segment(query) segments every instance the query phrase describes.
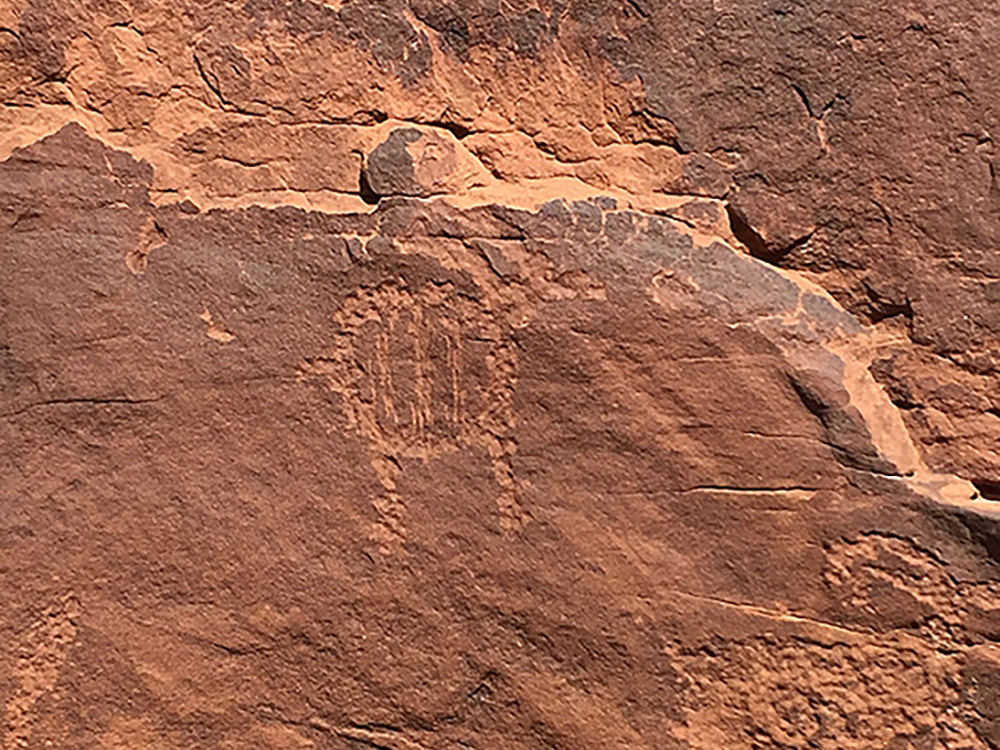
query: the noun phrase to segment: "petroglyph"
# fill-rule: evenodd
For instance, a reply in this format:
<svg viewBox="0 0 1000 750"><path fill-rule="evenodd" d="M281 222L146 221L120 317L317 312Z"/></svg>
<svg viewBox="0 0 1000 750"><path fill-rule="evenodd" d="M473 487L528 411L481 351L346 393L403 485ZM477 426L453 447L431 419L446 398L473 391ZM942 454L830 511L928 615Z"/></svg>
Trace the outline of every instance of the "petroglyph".
<svg viewBox="0 0 1000 750"><path fill-rule="evenodd" d="M869 534L853 539L842 539L828 545L824 582L838 597L844 616L863 625L877 623L918 634L939 648L950 651L958 650L971 643L967 624L982 613L994 611L1000 601L1000 581L976 582L956 580L930 551L921 548L911 540L875 534Z"/></svg>
<svg viewBox="0 0 1000 750"><path fill-rule="evenodd" d="M22 636L18 645L16 661L13 671L16 687L6 706L4 750L17 750L30 746L34 709L39 700L54 689L77 633L80 604L72 594L67 594L54 604L47 608Z"/></svg>
<svg viewBox="0 0 1000 750"><path fill-rule="evenodd" d="M686 726L676 733L696 750L712 748L838 748L844 750L880 747L927 747L975 750L987 749L957 710L960 658L938 653L920 643L908 645L872 637L859 643L823 645L766 637L740 642L714 644L698 650L680 650L672 656L685 690ZM712 717L722 709L729 720L720 727Z"/></svg>
<svg viewBox="0 0 1000 750"><path fill-rule="evenodd" d="M832 642L814 642L802 637L788 638L771 634L733 642L714 641L697 648L676 648L671 654L685 691L686 726L677 733L694 748L816 748L924 747L984 750L988 747L974 731L974 714L960 709L960 673L976 639L975 619L995 608L999 593L995 582L956 581L936 553L906 537L869 533L824 544L827 562L822 580L839 602L837 617L853 627L840 631ZM721 708L730 720L722 728L709 719Z"/></svg>
<svg viewBox="0 0 1000 750"><path fill-rule="evenodd" d="M324 377L330 388L342 396L342 406L349 428L368 440L372 453L372 465L384 491L373 503L380 516L373 536L385 551L406 539L405 515L406 503L398 488L402 459L429 460L460 448L477 448L487 453L499 488L500 527L509 532L521 529L530 518L519 503L510 460L517 447L511 435L514 424L512 397L518 370L516 349L505 329L480 303L455 293L451 284L431 284L413 291L400 281L354 292L335 315L336 343L325 355L307 359L301 368L303 377Z"/></svg>

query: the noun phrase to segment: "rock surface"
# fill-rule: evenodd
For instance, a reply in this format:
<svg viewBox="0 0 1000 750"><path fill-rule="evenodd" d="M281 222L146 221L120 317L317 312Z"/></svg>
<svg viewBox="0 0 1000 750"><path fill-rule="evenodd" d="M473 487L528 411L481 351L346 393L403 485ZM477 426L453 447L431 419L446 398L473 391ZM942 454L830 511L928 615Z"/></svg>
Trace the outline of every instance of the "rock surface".
<svg viewBox="0 0 1000 750"><path fill-rule="evenodd" d="M1000 220L993 133L1000 125L1000 10L961 0L872 3L455 0L181 2L10 0L0 8L0 577L2 748L671 748L1000 749L1000 397L996 255Z"/></svg>

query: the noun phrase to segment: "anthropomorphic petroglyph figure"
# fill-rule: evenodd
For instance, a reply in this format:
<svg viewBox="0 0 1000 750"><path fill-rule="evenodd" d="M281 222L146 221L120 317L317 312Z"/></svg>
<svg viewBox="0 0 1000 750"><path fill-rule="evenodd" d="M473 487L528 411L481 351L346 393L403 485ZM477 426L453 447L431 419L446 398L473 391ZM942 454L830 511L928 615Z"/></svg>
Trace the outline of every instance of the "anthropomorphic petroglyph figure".
<svg viewBox="0 0 1000 750"><path fill-rule="evenodd" d="M373 289L358 290L347 299L335 316L336 343L326 355L309 359L302 369L305 376L323 376L331 388L342 396L342 407L349 427L369 441L374 469L384 490L373 502L381 517L374 536L385 550L406 538L405 502L397 487L403 459L429 460L462 447L484 448L488 452L500 491L498 502L503 529L518 530L527 519L517 500L511 465L514 444L510 434L514 424L512 398L518 367L516 351L503 326L478 303L453 293L451 285L429 285L415 292L402 283L387 283Z"/></svg>

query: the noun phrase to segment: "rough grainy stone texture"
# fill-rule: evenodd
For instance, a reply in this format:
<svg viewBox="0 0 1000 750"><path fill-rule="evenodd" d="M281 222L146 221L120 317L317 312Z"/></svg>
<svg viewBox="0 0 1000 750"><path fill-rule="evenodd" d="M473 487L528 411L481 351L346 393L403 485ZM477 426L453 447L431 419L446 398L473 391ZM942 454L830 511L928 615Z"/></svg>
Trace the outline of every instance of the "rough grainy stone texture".
<svg viewBox="0 0 1000 750"><path fill-rule="evenodd" d="M998 750L1000 734L1000 197L993 133L1000 129L1000 5L966 0L812 3L789 0L326 0L0 0L0 747L20 748L299 749L580 748Z"/></svg>

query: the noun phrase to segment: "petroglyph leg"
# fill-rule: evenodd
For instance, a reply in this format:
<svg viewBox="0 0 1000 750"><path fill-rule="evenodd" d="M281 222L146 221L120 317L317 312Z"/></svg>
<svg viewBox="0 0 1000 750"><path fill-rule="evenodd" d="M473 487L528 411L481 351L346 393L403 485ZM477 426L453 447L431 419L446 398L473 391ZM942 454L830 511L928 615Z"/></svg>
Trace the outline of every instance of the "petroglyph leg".
<svg viewBox="0 0 1000 750"><path fill-rule="evenodd" d="M372 532L372 539L378 543L383 553L389 553L406 539L406 528L404 522L406 507L397 489L397 481L400 471L399 464L393 456L377 455L372 457L372 465L385 491L371 502L378 513L378 519Z"/></svg>

